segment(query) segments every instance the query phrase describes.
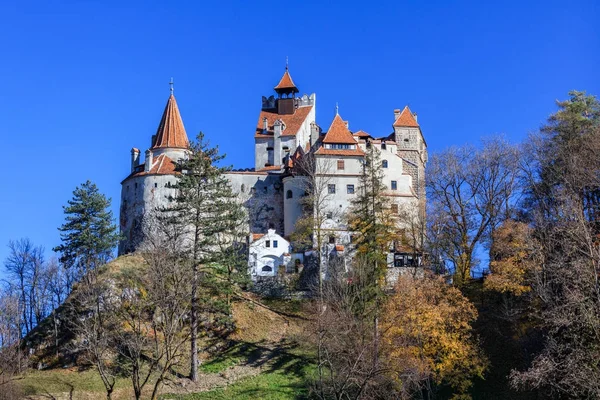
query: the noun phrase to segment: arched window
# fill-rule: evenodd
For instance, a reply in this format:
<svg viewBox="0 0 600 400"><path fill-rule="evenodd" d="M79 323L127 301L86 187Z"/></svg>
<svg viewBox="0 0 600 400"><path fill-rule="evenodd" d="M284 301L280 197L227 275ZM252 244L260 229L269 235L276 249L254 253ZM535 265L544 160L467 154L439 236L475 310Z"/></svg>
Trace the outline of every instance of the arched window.
<svg viewBox="0 0 600 400"><path fill-rule="evenodd" d="M287 190L286 194L286 198L289 199L293 198L293 194L291 190Z"/></svg>
<svg viewBox="0 0 600 400"><path fill-rule="evenodd" d="M272 272L272 267L271 267L267 265L266 265L262 267L262 271L265 272Z"/></svg>
<svg viewBox="0 0 600 400"><path fill-rule="evenodd" d="M382 143L381 145L381 149L384 150L386 149L386 143Z"/></svg>
<svg viewBox="0 0 600 400"><path fill-rule="evenodd" d="M382 160L382 168L388 168L388 161L386 160Z"/></svg>

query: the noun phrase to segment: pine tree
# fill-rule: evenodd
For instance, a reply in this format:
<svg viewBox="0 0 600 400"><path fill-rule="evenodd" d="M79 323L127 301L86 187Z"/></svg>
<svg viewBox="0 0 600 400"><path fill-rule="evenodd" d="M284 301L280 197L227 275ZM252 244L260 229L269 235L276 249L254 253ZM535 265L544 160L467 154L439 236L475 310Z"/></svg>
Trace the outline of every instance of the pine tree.
<svg viewBox="0 0 600 400"><path fill-rule="evenodd" d="M368 287L374 297L383 285L387 266L387 256L391 245L396 238L398 231L398 222L396 216L390 212L390 199L385 194L387 188L383 182L384 176L380 158L379 151L370 146L367 150L356 197L352 202L349 212L349 228L353 235L353 243L356 248L356 264L355 273L357 277L365 281L361 286Z"/></svg>
<svg viewBox="0 0 600 400"><path fill-rule="evenodd" d="M178 164L178 168L181 172L172 205L161 210L164 220L185 230L185 235L189 240L186 247L188 258L192 267L191 322L191 368L190 377L193 381L197 381L198 324L199 315L202 311L210 316L214 328L228 327L231 323L230 299L236 288L247 279L247 265L244 261L242 250L245 237L245 212L224 174L230 169L218 165L225 156L219 154L218 148L209 146L200 132L195 143L191 144L189 157Z"/></svg>
<svg viewBox="0 0 600 400"><path fill-rule="evenodd" d="M111 200L100 193L96 185L88 180L74 190L72 199L68 201L68 206L63 206L66 222L59 228L62 244L52 249L60 254L60 261L67 269L71 270L69 288L75 279L85 276L107 262L111 257L120 237L116 226L113 222L113 214L109 209Z"/></svg>

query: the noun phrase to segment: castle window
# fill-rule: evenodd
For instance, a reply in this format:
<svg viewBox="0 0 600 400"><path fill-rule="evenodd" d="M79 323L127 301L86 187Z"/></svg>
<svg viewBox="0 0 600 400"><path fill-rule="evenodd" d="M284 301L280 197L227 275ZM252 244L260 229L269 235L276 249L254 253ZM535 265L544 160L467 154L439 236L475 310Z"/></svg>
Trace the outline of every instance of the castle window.
<svg viewBox="0 0 600 400"><path fill-rule="evenodd" d="M381 144L381 149L384 150L386 149L386 144L384 143Z"/></svg>
<svg viewBox="0 0 600 400"><path fill-rule="evenodd" d="M399 211L398 204L391 204L391 212L394 214L398 214Z"/></svg>
<svg viewBox="0 0 600 400"><path fill-rule="evenodd" d="M273 240L273 248L277 248L278 246L278 242L277 240Z"/></svg>
<svg viewBox="0 0 600 400"><path fill-rule="evenodd" d="M409 138L405 138L404 141L405 142L409 142Z"/></svg>
<svg viewBox="0 0 600 400"><path fill-rule="evenodd" d="M393 190L397 190L397 181L393 180L391 182L391 189Z"/></svg>
<svg viewBox="0 0 600 400"><path fill-rule="evenodd" d="M353 184L348 184L347 187L347 194L354 194L355 191L354 186Z"/></svg>
<svg viewBox="0 0 600 400"><path fill-rule="evenodd" d="M266 240L265 242L265 246L266 248L270 248L270 240Z"/></svg>
<svg viewBox="0 0 600 400"><path fill-rule="evenodd" d="M293 198L293 194L291 190L288 190L286 193L286 198L289 199Z"/></svg>
<svg viewBox="0 0 600 400"><path fill-rule="evenodd" d="M332 212L328 212L326 215L327 220L328 219L332 219L333 216Z"/></svg>
<svg viewBox="0 0 600 400"><path fill-rule="evenodd" d="M335 244L335 236L329 236L329 244Z"/></svg>
<svg viewBox="0 0 600 400"><path fill-rule="evenodd" d="M273 151L273 147L267 147L267 151Z"/></svg>
<svg viewBox="0 0 600 400"><path fill-rule="evenodd" d="M289 152L289 147L287 146L283 146L282 149L283 151L288 152Z"/></svg>
<svg viewBox="0 0 600 400"><path fill-rule="evenodd" d="M386 160L382 160L382 168L388 168L388 161Z"/></svg>
<svg viewBox="0 0 600 400"><path fill-rule="evenodd" d="M266 265L262 267L262 271L265 272L271 272L272 270L273 269L269 266L266 266Z"/></svg>
<svg viewBox="0 0 600 400"><path fill-rule="evenodd" d="M136 190L138 187L138 183L136 182L134 186Z"/></svg>
<svg viewBox="0 0 600 400"><path fill-rule="evenodd" d="M335 184L328 184L328 193L330 194L334 194L336 193Z"/></svg>
<svg viewBox="0 0 600 400"><path fill-rule="evenodd" d="M337 160L337 169L340 170L344 170L344 160Z"/></svg>
<svg viewBox="0 0 600 400"><path fill-rule="evenodd" d="M158 186L158 184L156 183L154 183L154 187L157 188Z"/></svg>

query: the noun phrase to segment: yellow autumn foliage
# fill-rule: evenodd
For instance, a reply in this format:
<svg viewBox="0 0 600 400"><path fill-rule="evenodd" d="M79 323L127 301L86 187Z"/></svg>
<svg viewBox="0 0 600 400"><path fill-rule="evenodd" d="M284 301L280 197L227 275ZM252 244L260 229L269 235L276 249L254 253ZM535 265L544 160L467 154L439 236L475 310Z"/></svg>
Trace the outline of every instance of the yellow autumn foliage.
<svg viewBox="0 0 600 400"><path fill-rule="evenodd" d="M531 290L531 288L527 282L527 274L531 271L535 264L531 257L532 249L532 240L530 236L530 228L525 224L511 220L507 220L495 232L493 236L493 241L491 249L490 274L486 279L484 285L485 289L496 291L502 293L507 293L519 296Z"/></svg>
<svg viewBox="0 0 600 400"><path fill-rule="evenodd" d="M466 393L471 386L473 377L481 377L487 366L487 362L480 350L476 339L473 335L471 324L477 317L477 311L471 302L457 289L445 283L441 278L431 275L419 279L408 275L400 277L394 294L390 297L383 314L382 327L382 342L392 377L409 397L411 392L423 388L426 382L437 385L449 385L455 390L455 399L470 398Z"/></svg>

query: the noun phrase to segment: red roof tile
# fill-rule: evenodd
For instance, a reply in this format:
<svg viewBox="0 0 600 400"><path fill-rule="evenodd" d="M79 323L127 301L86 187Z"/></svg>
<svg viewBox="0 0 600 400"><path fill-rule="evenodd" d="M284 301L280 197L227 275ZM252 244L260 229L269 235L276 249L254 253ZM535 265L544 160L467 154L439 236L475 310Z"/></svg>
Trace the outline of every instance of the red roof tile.
<svg viewBox="0 0 600 400"><path fill-rule="evenodd" d="M315 153L317 155L324 155L347 156L364 156L365 154L360 148L352 149L325 149L324 147L320 147Z"/></svg>
<svg viewBox="0 0 600 400"><path fill-rule="evenodd" d="M174 96L171 93L161 119L152 148L188 148L189 144L187 136L177 104Z"/></svg>
<svg viewBox="0 0 600 400"><path fill-rule="evenodd" d="M176 170L176 163L170 158L164 154L162 154L153 159L153 164L148 172L144 170L145 163L138 166L136 171L135 171L127 178L148 175L176 175L181 173Z"/></svg>
<svg viewBox="0 0 600 400"><path fill-rule="evenodd" d="M270 166L262 168L256 170L256 172L274 171L278 171L282 169L281 165L276 165L274 166Z"/></svg>
<svg viewBox="0 0 600 400"><path fill-rule="evenodd" d="M280 115L276 112L262 110L260 113L255 134L255 137L268 137L273 135L274 124L277 119L281 119L285 125L285 129L282 133L282 136L295 136L312 109L313 106L308 106L306 107L300 107L296 109L294 114ZM266 116L267 120L267 134L262 133L263 131L264 122L263 121Z"/></svg>
<svg viewBox="0 0 600 400"><path fill-rule="evenodd" d="M399 116L396 120L393 125L395 127L419 127L419 126L412 113L408 106L405 106L405 107Z"/></svg>
<svg viewBox="0 0 600 400"><path fill-rule="evenodd" d="M353 144L356 144L356 141L348 129L346 124L338 114L336 114L329 129L323 139L323 143Z"/></svg>
<svg viewBox="0 0 600 400"><path fill-rule="evenodd" d="M299 92L298 88L297 88L292 79L286 66L286 70L280 81L274 88L276 91L280 91L284 92L287 91L291 91L296 93Z"/></svg>
<svg viewBox="0 0 600 400"><path fill-rule="evenodd" d="M252 235L253 241L255 241L263 237L264 236L266 235L262 233L253 233Z"/></svg>
<svg viewBox="0 0 600 400"><path fill-rule="evenodd" d="M336 244L335 249L337 252L344 251L344 246L342 245L337 245Z"/></svg>
<svg viewBox="0 0 600 400"><path fill-rule="evenodd" d="M371 137L371 135L366 132L362 130L360 130L358 131L353 133L353 136L356 136L360 138Z"/></svg>

